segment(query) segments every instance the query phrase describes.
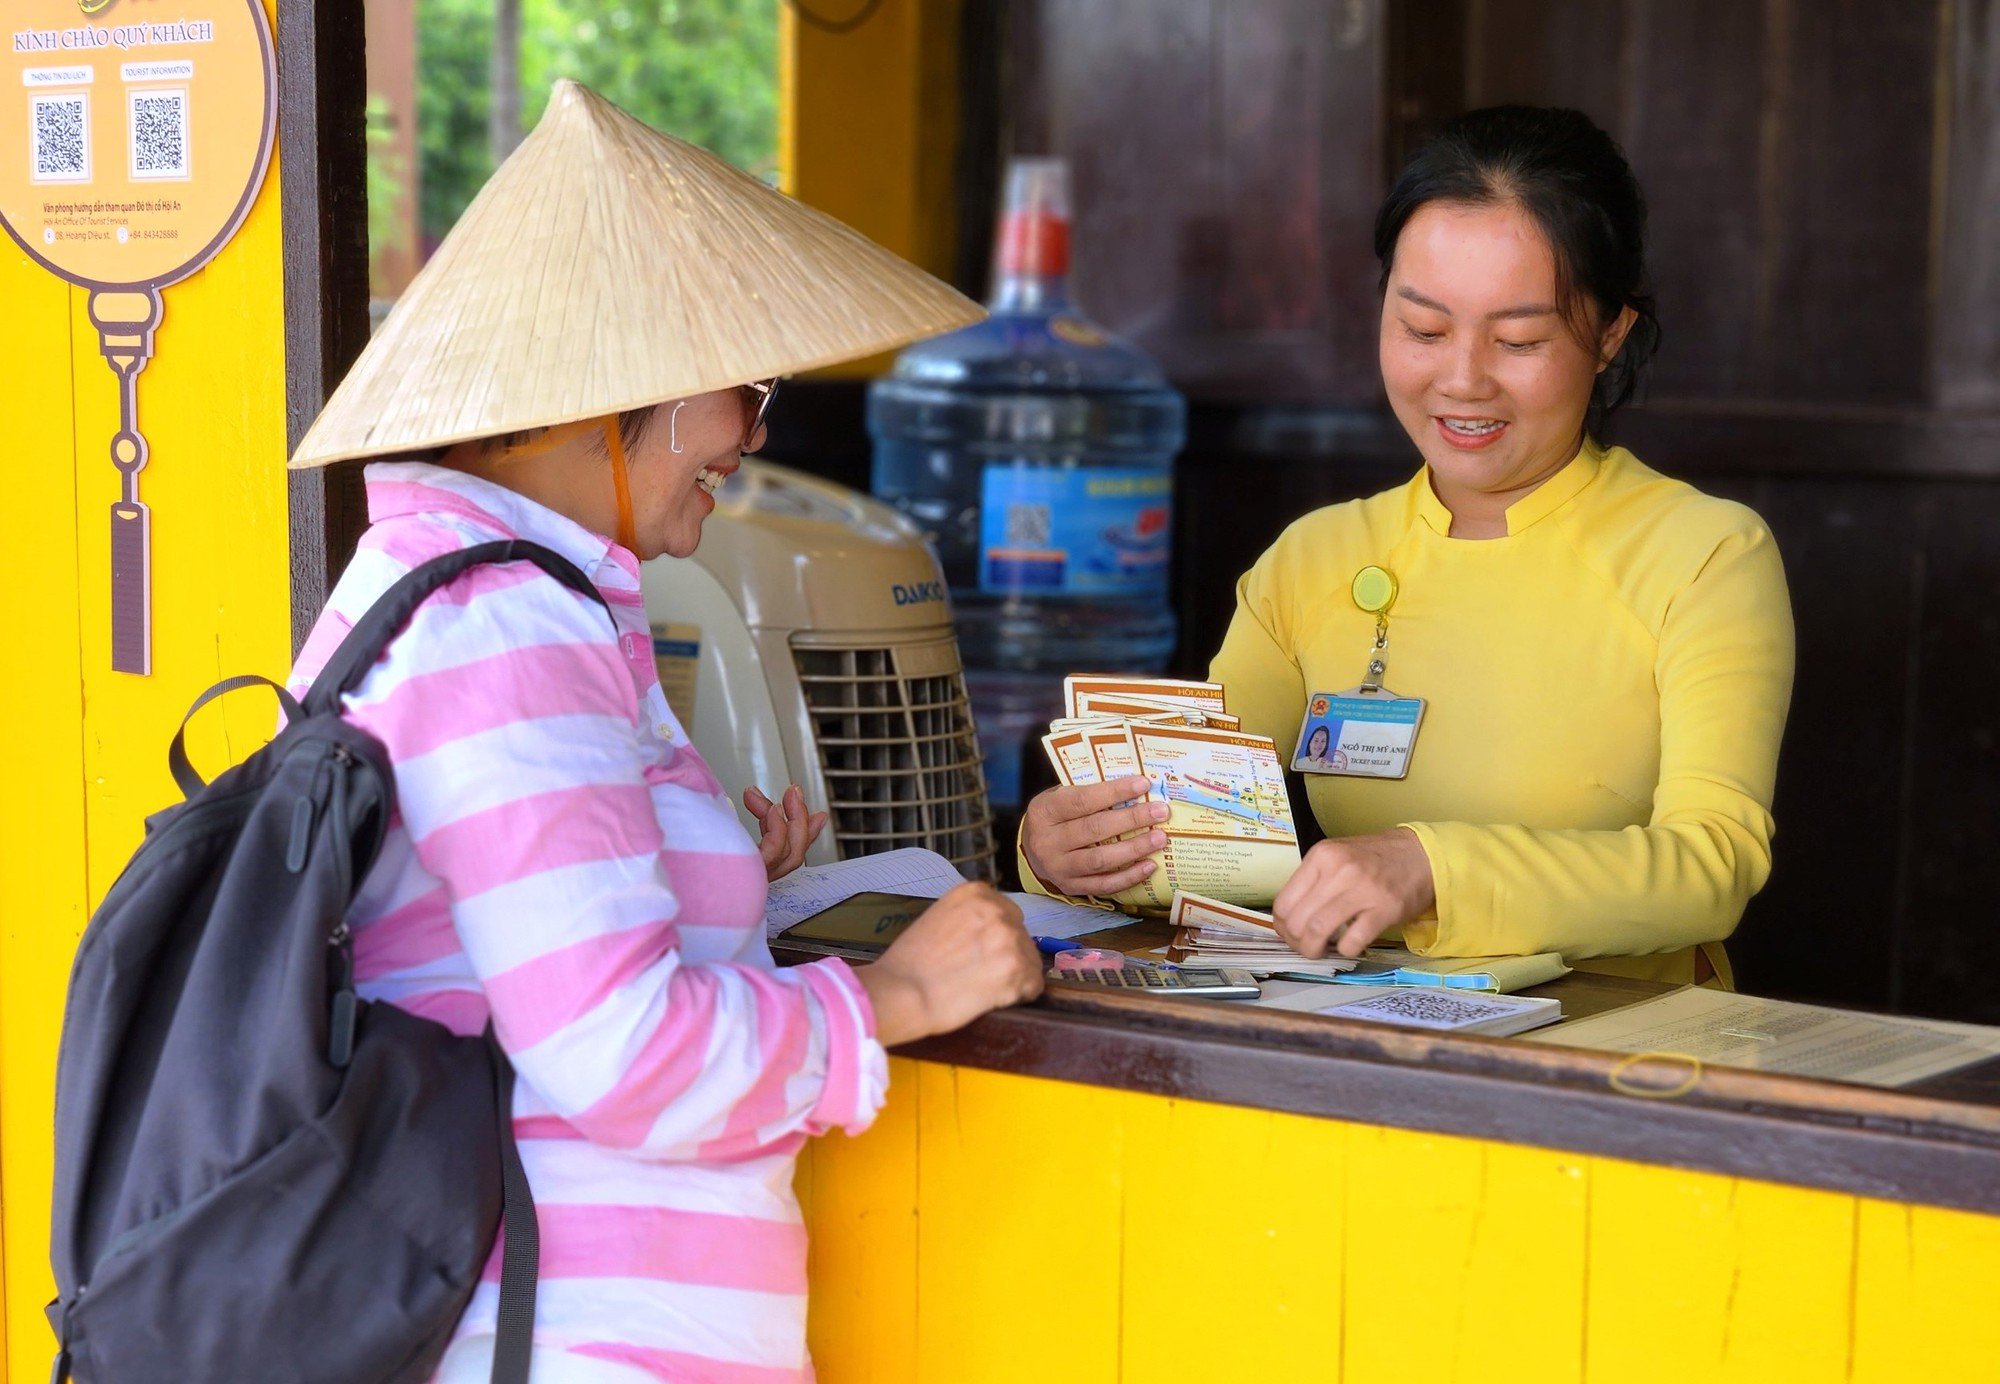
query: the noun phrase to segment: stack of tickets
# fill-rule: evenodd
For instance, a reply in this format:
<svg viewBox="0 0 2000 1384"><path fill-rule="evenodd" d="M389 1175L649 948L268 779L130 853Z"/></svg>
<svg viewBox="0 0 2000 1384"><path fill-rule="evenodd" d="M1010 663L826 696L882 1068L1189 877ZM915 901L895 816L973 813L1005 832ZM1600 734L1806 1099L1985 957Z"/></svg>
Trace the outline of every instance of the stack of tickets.
<svg viewBox="0 0 2000 1384"><path fill-rule="evenodd" d="M1279 972L1329 976L1356 968L1357 960L1336 956L1310 960L1295 952L1276 930L1269 914L1181 891L1174 896L1170 919L1176 930L1168 955L1176 964L1243 968L1261 976Z"/></svg>
<svg viewBox="0 0 2000 1384"><path fill-rule="evenodd" d="M1126 912L1166 912L1176 893L1194 893L1248 907L1268 907L1301 859L1279 751L1268 737L1246 734L1228 712L1221 684L1077 674L1065 679L1066 716L1053 721L1043 744L1063 783L1084 786L1138 775L1151 781L1144 798L1167 802L1171 814L1162 825L1169 844L1153 856L1162 866L1148 879L1109 900Z"/></svg>

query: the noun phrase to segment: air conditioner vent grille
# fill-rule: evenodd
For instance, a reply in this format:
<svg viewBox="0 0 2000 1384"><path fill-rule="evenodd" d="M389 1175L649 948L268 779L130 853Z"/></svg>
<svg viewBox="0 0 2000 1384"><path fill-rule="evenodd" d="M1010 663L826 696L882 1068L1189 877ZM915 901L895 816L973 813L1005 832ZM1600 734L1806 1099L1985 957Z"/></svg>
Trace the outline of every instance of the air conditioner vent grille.
<svg viewBox="0 0 2000 1384"><path fill-rule="evenodd" d="M794 661L813 727L814 747L827 785L833 837L843 859L908 846L926 847L948 858L969 878L993 878L994 841L980 755L954 639L900 646L834 647L821 636L793 644Z"/></svg>

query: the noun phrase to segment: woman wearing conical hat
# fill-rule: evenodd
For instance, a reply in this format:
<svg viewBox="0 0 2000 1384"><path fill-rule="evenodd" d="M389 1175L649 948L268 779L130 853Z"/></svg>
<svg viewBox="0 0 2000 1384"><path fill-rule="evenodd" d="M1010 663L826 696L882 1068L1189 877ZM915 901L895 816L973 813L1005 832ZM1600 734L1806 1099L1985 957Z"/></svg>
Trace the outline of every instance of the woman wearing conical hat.
<svg viewBox="0 0 2000 1384"><path fill-rule="evenodd" d="M347 704L347 716L382 739L394 764L400 816L350 915L362 992L475 1035L490 1021L519 1073L514 1123L541 1220L533 1379L536 1383L805 1378L805 1239L791 1187L793 1157L807 1136L869 1123L887 1089L884 1047L950 1028L1039 990L1039 968L1015 908L985 885L965 885L928 910L874 965L773 968L762 928L768 881L796 866L822 823L793 788L773 802L739 784L764 833L753 842L660 693L640 590L638 561L693 552L717 490L757 444L778 377L963 326L979 309L867 240L569 83L558 84L539 128L495 173L337 391L293 458L295 468L365 458L371 525L293 670L303 688L359 613L403 573L432 556L496 539L526 538L583 570L615 616L526 562L473 569L425 603ZM483 1381L491 1371L498 1293L491 1282L474 1294L438 1377Z"/></svg>

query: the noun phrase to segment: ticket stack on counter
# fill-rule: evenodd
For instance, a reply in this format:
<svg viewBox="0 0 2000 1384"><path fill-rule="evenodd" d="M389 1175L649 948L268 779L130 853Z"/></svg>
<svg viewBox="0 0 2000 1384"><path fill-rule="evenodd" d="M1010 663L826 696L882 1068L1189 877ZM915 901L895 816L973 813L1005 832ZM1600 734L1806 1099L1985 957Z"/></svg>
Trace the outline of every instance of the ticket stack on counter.
<svg viewBox="0 0 2000 1384"><path fill-rule="evenodd" d="M1271 914L1186 892L1176 893L1169 918L1176 931L1167 956L1177 964L1242 968L1256 975L1329 976L1356 970L1357 960L1333 954L1315 960L1295 952L1276 930Z"/></svg>

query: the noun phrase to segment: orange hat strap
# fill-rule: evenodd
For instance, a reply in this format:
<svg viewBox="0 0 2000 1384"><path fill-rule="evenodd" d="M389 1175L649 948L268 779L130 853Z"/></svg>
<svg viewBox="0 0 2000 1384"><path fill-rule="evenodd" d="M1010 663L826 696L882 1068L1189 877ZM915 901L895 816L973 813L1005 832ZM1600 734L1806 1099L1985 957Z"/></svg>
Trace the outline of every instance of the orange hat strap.
<svg viewBox="0 0 2000 1384"><path fill-rule="evenodd" d="M538 435L525 441L503 447L501 454L506 457L531 457L546 454L564 445L576 437L600 425L600 419L584 419L550 426L541 430Z"/></svg>
<svg viewBox="0 0 2000 1384"><path fill-rule="evenodd" d="M618 418L614 417L602 421L611 465L617 510L617 525L616 542L630 552L637 556L637 541L634 511L629 487L628 466Z"/></svg>
<svg viewBox="0 0 2000 1384"><path fill-rule="evenodd" d="M533 457L551 452L581 435L593 430L602 429L610 459L617 512L616 542L636 555L636 525L628 478L629 468L616 415L608 418L585 419L551 426L532 439L504 447L502 455L511 458Z"/></svg>

